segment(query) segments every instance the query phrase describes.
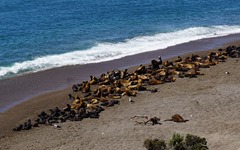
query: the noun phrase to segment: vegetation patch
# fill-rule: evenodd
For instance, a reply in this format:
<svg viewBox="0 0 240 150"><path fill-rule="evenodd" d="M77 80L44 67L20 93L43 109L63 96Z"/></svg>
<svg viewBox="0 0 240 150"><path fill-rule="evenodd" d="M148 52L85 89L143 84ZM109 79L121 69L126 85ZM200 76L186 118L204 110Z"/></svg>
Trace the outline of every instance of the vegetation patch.
<svg viewBox="0 0 240 150"><path fill-rule="evenodd" d="M174 133L172 137L171 137L167 143L165 140L159 139L146 139L144 142L143 146L148 150L207 150L208 148L206 139L195 135L187 134L185 137L180 135L181 134Z"/></svg>

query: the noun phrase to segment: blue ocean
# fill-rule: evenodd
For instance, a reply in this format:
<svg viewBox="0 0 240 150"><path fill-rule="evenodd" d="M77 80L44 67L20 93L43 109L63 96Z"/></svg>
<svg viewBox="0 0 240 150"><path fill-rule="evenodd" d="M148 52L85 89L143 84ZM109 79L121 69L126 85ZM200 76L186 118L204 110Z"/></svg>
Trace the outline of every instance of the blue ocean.
<svg viewBox="0 0 240 150"><path fill-rule="evenodd" d="M34 72L62 66L102 62L119 58L129 55L160 49L179 44L199 39L229 35L229 34L240 33L240 0L136 0L53 0L44 0L40 1L32 0L0 0L0 79L6 78L25 73Z"/></svg>

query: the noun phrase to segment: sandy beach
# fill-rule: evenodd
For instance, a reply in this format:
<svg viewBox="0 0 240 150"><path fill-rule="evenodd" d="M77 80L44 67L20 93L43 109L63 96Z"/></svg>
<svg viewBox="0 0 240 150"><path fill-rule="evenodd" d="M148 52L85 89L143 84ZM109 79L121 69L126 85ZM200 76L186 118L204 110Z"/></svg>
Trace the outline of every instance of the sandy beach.
<svg viewBox="0 0 240 150"><path fill-rule="evenodd" d="M15 126L29 119L34 119L39 112L45 111L56 106L63 108L69 101L67 97L69 93L73 93L70 86L85 80L89 80L90 75L99 75L113 69L122 69L127 68L131 71L141 64L148 64L152 59L156 59L160 54L164 60L173 60L178 55L188 56L192 53L203 55L212 50L229 45L240 45L240 34L223 37L199 40L171 47L165 49L127 57L109 62L76 66L64 67L16 77L0 81L1 108L0 119L0 149L34 149L38 150L51 149L107 149L111 150L115 149L128 150L126 149L144 150L143 141L148 138L159 138L168 140L174 132L184 135L189 133L203 137L207 139L209 149L214 150L240 150L240 116L239 112L240 108L240 76L239 78L240 71L239 58L228 58L226 62L221 62L215 66L208 68L201 68L201 73L205 74L196 78L177 78L176 82L169 83L148 87L158 89L158 93L151 93L147 91L138 92L137 96L132 98L136 103L129 103L127 95L120 100L120 104L113 107L109 107L101 113L99 119L84 119L84 121L59 123L61 129L54 128L53 126L41 126L28 131L14 132L12 130ZM161 125L145 125L135 124L130 118L137 115L157 116L161 118ZM181 115L190 121L185 123L163 122L164 119L168 119L176 113Z"/></svg>

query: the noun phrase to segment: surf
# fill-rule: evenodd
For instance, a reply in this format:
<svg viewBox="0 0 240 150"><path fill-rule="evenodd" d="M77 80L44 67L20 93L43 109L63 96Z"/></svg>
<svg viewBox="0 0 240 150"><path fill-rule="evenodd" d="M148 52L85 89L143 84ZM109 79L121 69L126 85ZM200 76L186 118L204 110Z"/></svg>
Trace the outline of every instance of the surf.
<svg viewBox="0 0 240 150"><path fill-rule="evenodd" d="M17 62L12 64L8 66L0 66L0 79L6 78L21 74L41 71L53 68L74 65L79 65L83 64L96 63L118 59L123 57L141 53L146 52L162 49L180 44L202 39L206 38L210 38L224 36L237 33L240 33L240 26L234 25L236 26L218 25L220 26L200 27L193 27L175 31L145 36L141 36L130 39L127 39L122 42L114 43L105 42L101 43L96 43L95 46L88 49L69 52L56 55L48 55L21 62Z"/></svg>

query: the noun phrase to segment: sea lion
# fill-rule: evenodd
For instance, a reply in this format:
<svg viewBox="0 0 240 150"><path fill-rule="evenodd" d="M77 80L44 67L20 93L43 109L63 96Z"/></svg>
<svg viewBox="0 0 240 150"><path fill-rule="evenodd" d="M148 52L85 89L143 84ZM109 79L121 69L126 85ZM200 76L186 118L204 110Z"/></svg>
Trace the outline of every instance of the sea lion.
<svg viewBox="0 0 240 150"><path fill-rule="evenodd" d="M182 59L179 55L176 60L173 61L175 62L182 62L183 59Z"/></svg>
<svg viewBox="0 0 240 150"><path fill-rule="evenodd" d="M89 80L91 86L92 85L93 85L98 83L98 79L96 77L90 76L90 82Z"/></svg>
<svg viewBox="0 0 240 150"><path fill-rule="evenodd" d="M159 65L162 65L162 59L160 55L159 57L159 61L155 60L152 60L151 63L152 69L157 70L155 69L160 69Z"/></svg>
<svg viewBox="0 0 240 150"><path fill-rule="evenodd" d="M174 115L170 118L172 119L167 119L163 121L173 121L178 123L190 121L188 120L183 119L181 115L177 114Z"/></svg>
<svg viewBox="0 0 240 150"><path fill-rule="evenodd" d="M137 123L140 124L145 124L145 126L148 122L152 122L152 125L159 124L161 125L160 121L159 123L160 120L161 119L155 116L153 117L149 117L145 115L137 115L133 117L131 117L131 121L132 120ZM141 121L133 120L136 118L143 118L148 120L146 121Z"/></svg>
<svg viewBox="0 0 240 150"><path fill-rule="evenodd" d="M147 82L149 86L150 85L154 85L163 84L164 82L164 81L153 79Z"/></svg>

